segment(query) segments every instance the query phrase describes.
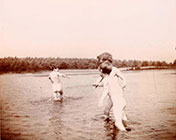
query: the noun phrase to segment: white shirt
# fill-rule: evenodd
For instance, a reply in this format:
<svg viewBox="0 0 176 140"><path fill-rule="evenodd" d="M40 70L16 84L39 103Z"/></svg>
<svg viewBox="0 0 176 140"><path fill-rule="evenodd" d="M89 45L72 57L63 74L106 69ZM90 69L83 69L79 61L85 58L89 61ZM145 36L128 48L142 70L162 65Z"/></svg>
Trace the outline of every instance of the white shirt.
<svg viewBox="0 0 176 140"><path fill-rule="evenodd" d="M113 76L108 75L103 79L102 83L104 88L99 104L99 106L102 106L102 104L105 98L109 95L114 105L123 106L126 104L123 94L123 91L121 85L119 83L118 78L117 78Z"/></svg>
<svg viewBox="0 0 176 140"><path fill-rule="evenodd" d="M124 76L122 74L119 69L113 66L112 69L112 70L110 74L111 77L115 77L118 78L119 83L121 86L122 87L126 86L126 80ZM98 80L96 82L97 85L99 83L104 79L102 77L98 78Z"/></svg>
<svg viewBox="0 0 176 140"><path fill-rule="evenodd" d="M57 71L53 71L49 74L49 78L53 81L53 85L54 84L60 83L60 78L58 77L61 77L66 76L64 74L60 73Z"/></svg>

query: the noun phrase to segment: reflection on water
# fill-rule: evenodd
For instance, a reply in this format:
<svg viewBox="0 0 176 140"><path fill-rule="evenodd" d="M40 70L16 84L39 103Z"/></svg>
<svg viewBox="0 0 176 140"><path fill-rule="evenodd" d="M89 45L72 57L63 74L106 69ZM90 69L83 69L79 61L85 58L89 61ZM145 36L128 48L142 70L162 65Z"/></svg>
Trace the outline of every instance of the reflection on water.
<svg viewBox="0 0 176 140"><path fill-rule="evenodd" d="M49 119L50 123L51 123L49 127L49 128L53 130L53 132L55 135L56 136L55 139L60 140L62 140L62 134L61 136L62 130L62 129L64 126L63 122L62 121L62 116L63 112L62 105L63 101L58 101L56 102L57 101L53 102L52 107L49 113L49 116L51 116Z"/></svg>
<svg viewBox="0 0 176 140"><path fill-rule="evenodd" d="M0 86L1 99L0 97L2 115L1 116L1 133L2 139L9 140L49 140L47 139L56 140L167 140L174 140L176 136L176 80L176 70L153 70L149 71L123 72L127 80L128 84L124 94L127 102L126 114L128 115L129 120L127 124L132 128L131 132L121 132L115 127L112 113L108 122L102 119L103 113L103 108L98 108L97 105L99 96L102 92L102 88L93 89L91 85L95 82L98 76L96 73L98 71L92 71L88 75L89 71L67 71L64 73L70 73L70 79L61 79L63 85L64 95L64 100L61 102L55 102L53 101L51 84L47 77L48 73L34 74L10 74L0 75L1 87Z"/></svg>
<svg viewBox="0 0 176 140"><path fill-rule="evenodd" d="M115 125L115 124L112 119L108 119L104 121L104 125L105 131L107 138L107 140L116 140L118 135L119 131Z"/></svg>

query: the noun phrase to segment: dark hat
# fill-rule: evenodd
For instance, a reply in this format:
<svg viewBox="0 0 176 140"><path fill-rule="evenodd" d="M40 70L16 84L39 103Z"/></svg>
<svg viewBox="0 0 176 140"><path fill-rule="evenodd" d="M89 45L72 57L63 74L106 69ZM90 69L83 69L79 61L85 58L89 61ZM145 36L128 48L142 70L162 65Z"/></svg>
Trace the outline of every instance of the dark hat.
<svg viewBox="0 0 176 140"><path fill-rule="evenodd" d="M111 64L113 59L111 54L107 52L105 52L103 53L98 56L97 55L98 63L99 64L100 64L105 61L109 61Z"/></svg>

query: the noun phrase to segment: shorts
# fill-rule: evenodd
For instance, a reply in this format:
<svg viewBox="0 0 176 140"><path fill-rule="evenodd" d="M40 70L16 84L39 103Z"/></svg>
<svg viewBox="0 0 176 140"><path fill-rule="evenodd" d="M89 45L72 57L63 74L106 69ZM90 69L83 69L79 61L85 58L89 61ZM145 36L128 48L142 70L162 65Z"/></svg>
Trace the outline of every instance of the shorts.
<svg viewBox="0 0 176 140"><path fill-rule="evenodd" d="M61 85L60 83L56 84L53 84L52 86L53 92L57 91L61 91L62 90Z"/></svg>

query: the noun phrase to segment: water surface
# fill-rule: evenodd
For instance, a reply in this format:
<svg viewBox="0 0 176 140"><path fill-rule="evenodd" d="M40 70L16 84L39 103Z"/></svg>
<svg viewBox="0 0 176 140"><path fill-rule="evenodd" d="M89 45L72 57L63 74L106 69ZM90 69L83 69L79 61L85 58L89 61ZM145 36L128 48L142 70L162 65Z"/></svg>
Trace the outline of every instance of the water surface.
<svg viewBox="0 0 176 140"><path fill-rule="evenodd" d="M123 72L128 84L124 94L127 102L126 112L130 121L126 123L132 128L131 132L120 132L115 128L114 123L113 114L112 114L109 122L103 120L103 108L98 108L97 103L103 88L93 89L91 85L98 78L98 74L96 70L66 70L61 72L69 75L70 79L61 78L64 92L64 98L63 102L55 102L53 101L51 84L47 77L49 73L47 72L34 74L30 73L26 74L8 74L0 75L0 92L1 96L0 100L1 104L1 135L2 139L11 140L123 140L174 140L176 137L176 70L161 70L139 71L133 71Z"/></svg>

